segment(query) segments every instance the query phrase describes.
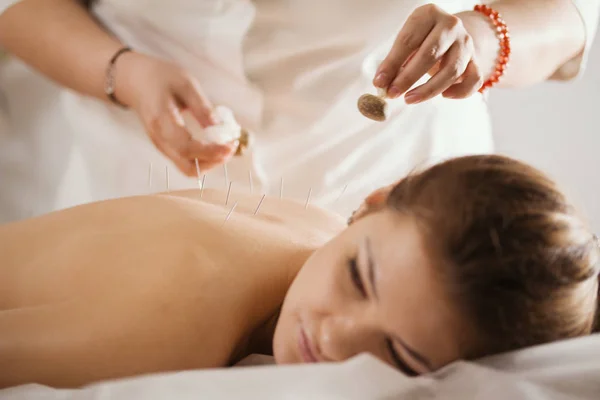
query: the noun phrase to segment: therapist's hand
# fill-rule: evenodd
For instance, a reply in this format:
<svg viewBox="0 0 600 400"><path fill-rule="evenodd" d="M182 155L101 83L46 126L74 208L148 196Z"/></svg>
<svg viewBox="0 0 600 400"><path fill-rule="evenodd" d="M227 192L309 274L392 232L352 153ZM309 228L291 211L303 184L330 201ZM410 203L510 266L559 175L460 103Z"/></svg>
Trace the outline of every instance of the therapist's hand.
<svg viewBox="0 0 600 400"><path fill-rule="evenodd" d="M238 143L232 143L225 145L206 145L194 140L185 128L181 112L188 109L204 128L219 122L213 113L213 106L203 93L197 80L177 65L146 55L135 53L125 53L116 63L117 83L115 94L119 100L137 112L152 142L163 154L173 161L180 171L189 176L196 175L195 161L197 157L201 170L206 170L226 162L235 152Z"/></svg>
<svg viewBox="0 0 600 400"><path fill-rule="evenodd" d="M379 67L373 82L376 87L387 89L387 97L394 98L404 95L406 103L411 104L422 102L441 94L448 98L465 98L476 92L483 83L482 75L474 58L475 54L473 41L459 17L445 12L432 3L418 8L411 14L399 33L390 52ZM419 79L429 73L432 77L425 83L408 91Z"/></svg>

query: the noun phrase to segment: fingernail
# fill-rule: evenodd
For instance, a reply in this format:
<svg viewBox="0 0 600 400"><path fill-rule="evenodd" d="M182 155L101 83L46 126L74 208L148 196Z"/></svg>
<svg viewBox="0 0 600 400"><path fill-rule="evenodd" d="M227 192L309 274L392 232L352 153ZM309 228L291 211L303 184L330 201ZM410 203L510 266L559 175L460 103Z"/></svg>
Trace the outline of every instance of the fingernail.
<svg viewBox="0 0 600 400"><path fill-rule="evenodd" d="M228 156L230 154L235 151L235 148L229 147L230 146L227 146L223 147L221 152L224 156Z"/></svg>
<svg viewBox="0 0 600 400"><path fill-rule="evenodd" d="M381 72L375 77L374 82L373 82L376 87L378 87L382 88L386 86L387 80L387 75L385 72Z"/></svg>
<svg viewBox="0 0 600 400"><path fill-rule="evenodd" d="M413 104L417 103L421 101L421 98L419 94L417 93L410 93L409 91L409 93L405 95L405 102L408 104Z"/></svg>
<svg viewBox="0 0 600 400"><path fill-rule="evenodd" d="M219 117L216 113L211 113L210 116L210 122L214 125L220 124L221 122L220 118Z"/></svg>
<svg viewBox="0 0 600 400"><path fill-rule="evenodd" d="M400 89L394 86L392 86L388 91L387 93L388 97L392 98L393 99L398 97L401 93Z"/></svg>

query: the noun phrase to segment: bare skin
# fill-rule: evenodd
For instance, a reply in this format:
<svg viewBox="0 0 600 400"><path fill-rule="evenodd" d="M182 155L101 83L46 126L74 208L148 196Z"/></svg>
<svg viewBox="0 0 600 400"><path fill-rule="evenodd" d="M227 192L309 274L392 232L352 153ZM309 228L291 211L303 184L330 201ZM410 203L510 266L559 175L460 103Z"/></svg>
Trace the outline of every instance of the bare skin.
<svg viewBox="0 0 600 400"><path fill-rule="evenodd" d="M384 208L386 187L369 197L350 226L333 214L294 201L266 198L256 215L261 196L233 193L226 204L226 192L205 191L201 200L199 190L121 199L89 204L0 227L0 387L34 382L57 387L73 387L96 381L159 372L228 366L251 353L272 353L278 364L343 361L366 352L412 376L432 372L462 357L467 352L471 326L436 276L436 258L431 258L417 222L411 216ZM235 204L235 212L223 223Z"/></svg>
<svg viewBox="0 0 600 400"><path fill-rule="evenodd" d="M256 350L252 338L278 310L293 279L308 257L344 227L344 221L321 210L290 201L270 198L265 199L257 216L253 215L260 199L258 195L232 194L227 206L223 192L204 191L201 201L199 190L113 200L87 205L0 227L0 372L0 388L34 381L60 387L76 386L92 381L152 372L225 366ZM225 216L237 200L238 206L224 227Z"/></svg>

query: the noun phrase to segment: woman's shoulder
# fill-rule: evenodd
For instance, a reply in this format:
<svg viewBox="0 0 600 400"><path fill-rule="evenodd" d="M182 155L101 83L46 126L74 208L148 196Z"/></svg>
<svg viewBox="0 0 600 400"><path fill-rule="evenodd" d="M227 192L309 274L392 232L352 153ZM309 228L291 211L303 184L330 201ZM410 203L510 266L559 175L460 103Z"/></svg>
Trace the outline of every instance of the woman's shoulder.
<svg viewBox="0 0 600 400"><path fill-rule="evenodd" d="M285 227L303 229L311 231L320 231L324 234L335 235L345 228L347 219L331 211L312 204L291 199L241 191L228 191L213 189L206 189L202 191L198 189L191 189L173 192L163 193L162 196L169 196L187 201L199 202L214 212L220 211L230 218L237 215L254 220L258 223L269 223Z"/></svg>

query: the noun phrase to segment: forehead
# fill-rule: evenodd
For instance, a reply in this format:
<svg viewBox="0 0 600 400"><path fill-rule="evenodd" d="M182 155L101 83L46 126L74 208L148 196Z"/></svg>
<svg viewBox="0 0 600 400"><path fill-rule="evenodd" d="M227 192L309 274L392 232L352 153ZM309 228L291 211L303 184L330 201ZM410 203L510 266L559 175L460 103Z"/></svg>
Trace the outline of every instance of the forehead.
<svg viewBox="0 0 600 400"><path fill-rule="evenodd" d="M378 315L385 329L400 336L406 342L429 358L436 365L442 365L460 358L460 347L461 331L460 316L446 292L436 260L429 254L418 225L414 218L388 209L365 218L363 230L358 236L368 238L375 267L375 278L379 296L377 304Z"/></svg>

